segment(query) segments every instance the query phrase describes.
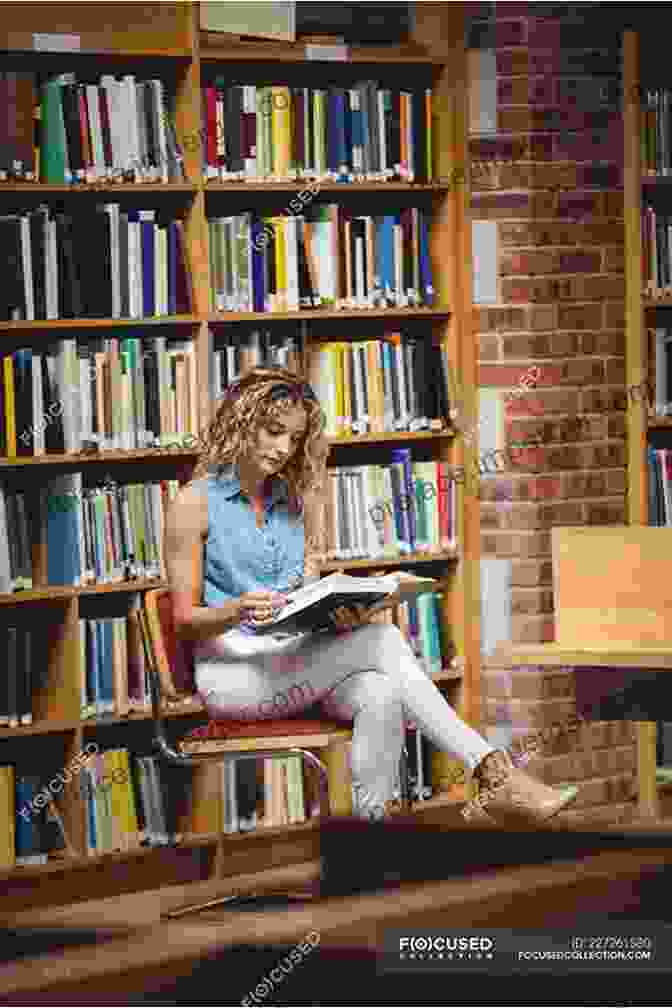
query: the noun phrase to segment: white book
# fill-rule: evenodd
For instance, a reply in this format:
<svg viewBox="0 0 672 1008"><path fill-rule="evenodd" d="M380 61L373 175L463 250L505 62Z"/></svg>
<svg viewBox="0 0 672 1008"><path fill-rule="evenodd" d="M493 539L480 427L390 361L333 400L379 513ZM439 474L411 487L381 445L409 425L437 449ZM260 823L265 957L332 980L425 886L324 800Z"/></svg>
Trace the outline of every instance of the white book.
<svg viewBox="0 0 672 1008"><path fill-rule="evenodd" d="M31 245L30 238L30 226L29 217L24 213L20 218L21 251L24 283L24 291L26 310L26 320L35 320L34 297Z"/></svg>
<svg viewBox="0 0 672 1008"><path fill-rule="evenodd" d="M382 174L388 175L388 165L386 141L384 100L384 89L378 89L376 93L376 105L378 121L377 123L379 136L379 151L380 163L379 167Z"/></svg>
<svg viewBox="0 0 672 1008"><path fill-rule="evenodd" d="M0 483L0 593L7 594L12 593L14 586L10 559L9 536L14 532L8 528L7 519L7 512L4 486Z"/></svg>
<svg viewBox="0 0 672 1008"><path fill-rule="evenodd" d="M330 614L340 606L363 605L375 611L394 606L423 592L430 591L436 584L436 579L409 575L400 570L381 577L352 577L348 575L335 573L287 594L288 603L275 618L253 628L257 634L273 633L279 630L300 629L315 630L331 626Z"/></svg>
<svg viewBox="0 0 672 1008"><path fill-rule="evenodd" d="M155 78L149 81L152 88L154 102L158 111L158 141L159 155L158 180L164 183L168 183L169 179L168 162L168 144L166 130L166 122L165 99L163 84L161 80Z"/></svg>
<svg viewBox="0 0 672 1008"><path fill-rule="evenodd" d="M119 218L120 208L118 203L106 203L104 207L108 220L110 239L110 258L112 293L112 318L121 318L121 289L119 235Z"/></svg>
<svg viewBox="0 0 672 1008"><path fill-rule="evenodd" d="M221 766L222 796L223 819L222 828L224 833L237 833L239 829L238 812L236 788L236 764L235 759L226 759Z"/></svg>
<svg viewBox="0 0 672 1008"><path fill-rule="evenodd" d="M298 311L300 306L299 293L298 250L298 222L296 217L287 217L285 224L286 253L287 311Z"/></svg>
<svg viewBox="0 0 672 1008"><path fill-rule="evenodd" d="M355 299L357 307L366 307L368 303L366 292L366 281L364 265L364 240L360 237L355 238Z"/></svg>
<svg viewBox="0 0 672 1008"><path fill-rule="evenodd" d="M393 243L394 277L395 289L392 293L393 304L399 307L406 307L407 301L403 283L403 235L401 226L395 224L392 229L393 233Z"/></svg>
<svg viewBox="0 0 672 1008"><path fill-rule="evenodd" d="M128 261L127 265L128 273L129 303L129 317L136 319L142 317L142 279L140 245L140 222L129 217L128 226Z"/></svg>
<svg viewBox="0 0 672 1008"><path fill-rule="evenodd" d="M108 111L112 160L111 178L120 179L123 175L125 142L127 131L123 119L123 108L120 102L120 83L111 75L103 75L100 80L100 86L105 94Z"/></svg>
<svg viewBox="0 0 672 1008"><path fill-rule="evenodd" d="M59 316L58 281L58 261L56 227L56 222L45 213L45 227L46 231L45 240L46 297L47 313L47 320L57 320Z"/></svg>
<svg viewBox="0 0 672 1008"><path fill-rule="evenodd" d="M133 173L141 179L141 145L139 129L139 121L135 77L129 74L124 76L122 80L122 87L124 114L127 127L127 140L128 148L125 169L126 173Z"/></svg>
<svg viewBox="0 0 672 1008"><path fill-rule="evenodd" d="M102 181L105 177L105 166L99 104L99 94L97 85L86 85L87 113L92 148L93 174L91 181Z"/></svg>
<svg viewBox="0 0 672 1008"><path fill-rule="evenodd" d="M34 351L32 357L32 389L33 417L43 420L45 413L42 370L42 354ZM45 436L46 427L44 422L38 422L34 424L33 439L33 456L42 456L46 453Z"/></svg>
<svg viewBox="0 0 672 1008"><path fill-rule="evenodd" d="M92 441L93 427L92 405L91 398L91 379L89 361L89 357L78 357L79 369L80 416L80 437L81 441Z"/></svg>
<svg viewBox="0 0 672 1008"><path fill-rule="evenodd" d="M667 414L667 408L669 400L669 396L667 386L667 376L666 359L668 351L666 347L665 337L666 329L657 328L655 331L655 411L656 415L663 416Z"/></svg>

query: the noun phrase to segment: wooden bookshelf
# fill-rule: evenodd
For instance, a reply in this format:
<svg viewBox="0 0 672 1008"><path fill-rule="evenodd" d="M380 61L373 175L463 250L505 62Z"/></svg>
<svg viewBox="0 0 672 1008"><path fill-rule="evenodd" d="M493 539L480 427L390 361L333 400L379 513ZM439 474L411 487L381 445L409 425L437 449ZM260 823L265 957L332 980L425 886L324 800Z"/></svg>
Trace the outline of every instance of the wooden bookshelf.
<svg viewBox="0 0 672 1008"><path fill-rule="evenodd" d="M641 222L643 189L649 190L661 184L666 186L669 180L644 174L642 170L641 145L642 117L637 88L640 84L640 41L638 33L626 30L623 37L624 157L625 278L626 287L625 310L626 330L625 387L641 387L649 375L648 344L646 319L647 311L658 308L672 308L672 297L656 298L645 296L642 289L642 239ZM629 396L626 417L627 447L627 520L630 525L649 525L647 431L667 426L665 419L651 417L644 398L634 403ZM637 723L637 758L640 806L654 817L659 811L656 777L656 723Z"/></svg>
<svg viewBox="0 0 672 1008"><path fill-rule="evenodd" d="M212 327L252 322L272 327L275 322L311 321L311 339L320 340L320 323L353 322L339 338L349 339L355 330L365 333L368 320L410 321L436 334L447 348L459 383L463 415L476 417L477 367L473 334L470 229L465 187L448 182L466 162L467 79L463 4L417 3L415 37L403 46L348 46L348 62L307 59L304 43L224 41L199 31L197 3L136 3L4 4L0 46L11 67L89 73L122 72L169 77L174 96L177 137L197 136L201 123L202 70L243 70L283 79L303 68L312 82L338 74L352 80L384 73L392 81L402 70L431 76L437 117L434 126L435 184L320 181L320 190L344 202L360 193L373 194L383 207L383 192L410 202L416 195L432 208L431 251L436 308L316 310L272 314L215 312L210 307L207 202L245 193L251 204L275 197L280 212L283 194L306 188L301 181L221 183L203 181L200 145L184 145L185 183L64 185L0 182L0 206L12 211L25 203L88 200L94 195L146 200L145 206L158 206L165 197L179 202L194 303L189 314L138 319L90 318L0 322L0 341L14 349L19 340L36 346L66 332L177 327L190 332L195 344L199 389L208 390ZM127 717L81 721L76 627L89 600L139 592L161 585L159 580L140 580L84 586L52 586L0 596L2 613L30 605L30 617L43 621L50 634L49 688L39 697L33 725L12 729L0 726L0 743L21 763L25 735L34 743L62 742L60 770L103 728L106 744L124 746L129 729L148 731L149 712L135 711ZM443 553L417 553L390 559L327 562L323 569L386 569L431 564L442 572L442 618L453 630L459 668L446 668L437 679L460 714L476 728L480 722L480 502L467 474L467 486L460 489L457 549ZM61 467L87 470L103 465L112 473L127 463L159 463L183 468L196 459L193 450L149 449L0 459L4 480ZM78 857L66 863L61 857L38 869L18 868L2 877L33 877L44 884L64 869L118 862L137 866L136 888L142 888L143 853L86 857L85 813L75 780L63 790L59 804ZM418 442L424 455L473 472L478 448L446 429L331 438L331 460L336 450ZM262 867L274 857L267 839L247 834L231 838L231 850L250 846L249 869ZM166 708L165 718L205 717L201 707ZM199 429L211 420L212 405L204 391L199 406ZM311 827L266 831L274 836L313 834ZM209 834L184 841L195 846L214 846L215 837ZM456 799L439 795L431 806L454 805ZM115 881L106 888L113 895Z"/></svg>

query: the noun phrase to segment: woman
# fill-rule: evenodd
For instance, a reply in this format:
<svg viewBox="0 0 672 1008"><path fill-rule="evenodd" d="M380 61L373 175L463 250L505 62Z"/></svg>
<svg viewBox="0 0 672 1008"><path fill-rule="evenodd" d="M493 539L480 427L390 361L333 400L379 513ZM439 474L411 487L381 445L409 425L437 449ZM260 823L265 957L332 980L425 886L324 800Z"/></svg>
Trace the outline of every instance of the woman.
<svg viewBox="0 0 672 1008"><path fill-rule="evenodd" d="M537 823L556 813L576 795L552 790L514 767L506 751L496 751L455 713L423 671L397 626L370 622L364 608L337 613L333 632L255 636L253 627L271 619L285 604L284 592L318 573L325 533L320 491L325 474L327 447L323 434L324 416L310 387L287 370L256 368L230 388L211 425L193 481L179 492L166 517L166 559L173 591L175 624L179 635L195 641L195 676L198 690L212 719L257 719L293 715L319 702L326 716L353 721L352 768L354 811L362 817L381 818L394 801L406 719L412 719L435 745L459 757L474 774L479 796L467 806L466 814L508 819L514 814ZM202 606L192 602L198 596L192 556L205 544Z"/></svg>

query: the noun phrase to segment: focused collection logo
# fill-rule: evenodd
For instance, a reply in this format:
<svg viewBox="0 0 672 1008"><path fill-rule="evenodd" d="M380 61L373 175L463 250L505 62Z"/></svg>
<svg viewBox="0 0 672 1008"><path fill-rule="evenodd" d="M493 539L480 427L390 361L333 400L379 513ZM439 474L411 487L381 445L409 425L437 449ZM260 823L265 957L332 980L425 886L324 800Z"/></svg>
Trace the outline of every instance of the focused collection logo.
<svg viewBox="0 0 672 1008"><path fill-rule="evenodd" d="M485 936L445 936L439 935L433 936L418 935L414 936L400 936L398 940L399 959L423 960L427 959L458 960L493 960L496 945L492 938Z"/></svg>

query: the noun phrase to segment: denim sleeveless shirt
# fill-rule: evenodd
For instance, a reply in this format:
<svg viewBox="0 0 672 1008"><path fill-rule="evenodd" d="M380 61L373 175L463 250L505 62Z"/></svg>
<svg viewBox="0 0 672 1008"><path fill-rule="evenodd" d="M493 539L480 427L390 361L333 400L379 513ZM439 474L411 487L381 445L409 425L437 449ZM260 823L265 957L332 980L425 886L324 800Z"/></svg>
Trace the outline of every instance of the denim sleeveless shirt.
<svg viewBox="0 0 672 1008"><path fill-rule="evenodd" d="M285 590L304 575L304 529L303 516L289 513L287 485L284 480L275 477L270 484L270 493L265 499L264 524L260 529L251 503L241 492L236 466L229 466L220 470L214 469L204 481L208 503L208 535L205 548L203 601L206 606L217 606L230 599L255 590Z"/></svg>

